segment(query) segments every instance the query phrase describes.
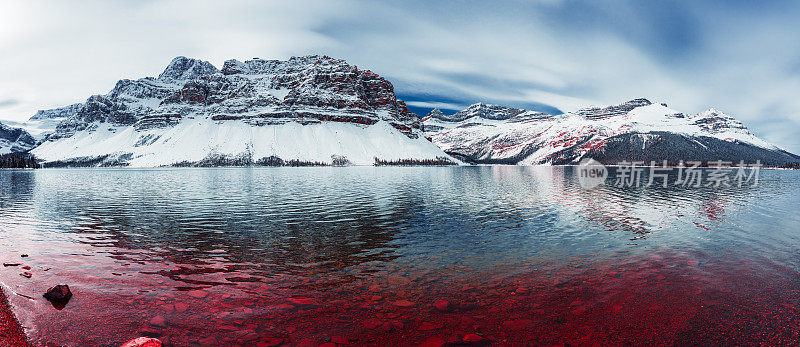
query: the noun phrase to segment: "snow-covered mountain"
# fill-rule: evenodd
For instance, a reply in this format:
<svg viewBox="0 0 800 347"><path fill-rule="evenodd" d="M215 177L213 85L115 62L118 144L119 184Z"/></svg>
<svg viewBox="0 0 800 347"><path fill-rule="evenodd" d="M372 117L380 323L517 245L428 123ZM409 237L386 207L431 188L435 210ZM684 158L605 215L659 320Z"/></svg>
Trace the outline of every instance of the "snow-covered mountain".
<svg viewBox="0 0 800 347"><path fill-rule="evenodd" d="M422 120L424 127L425 133L429 135L437 133L457 127L463 127L475 125L495 125L510 122L517 122L547 118L552 116L544 113L528 111L521 109L481 103L476 103L463 110L451 115L446 115L440 110L436 108L429 112Z"/></svg>
<svg viewBox="0 0 800 347"><path fill-rule="evenodd" d="M0 122L0 154L16 153L21 152L25 152L35 147L36 141L28 132L21 128L11 127Z"/></svg>
<svg viewBox="0 0 800 347"><path fill-rule="evenodd" d="M288 61L254 59L243 62L228 59L220 70L208 62L182 57L175 58L157 78L148 77L136 80L122 79L108 94L92 96L84 103L38 113L35 118L68 115L33 153L50 165L116 165L145 167L171 165L271 165L340 164L373 165L376 161L389 162L410 159L429 162L448 161L450 157L423 136L421 120L396 98L392 84L375 73L326 56L291 57Z"/></svg>
<svg viewBox="0 0 800 347"><path fill-rule="evenodd" d="M615 106L586 108L572 113L552 115L492 105L475 104L449 117L436 109L423 119L426 134L447 153L469 162L515 164L571 164L590 157L607 164L628 161L660 162L664 160L674 163L684 160L714 161L718 160L754 162L758 160L767 165L779 165L800 161L800 157L789 153L753 135L741 122L719 111L713 109L694 115L686 115L663 104L654 104L646 99L637 99Z"/></svg>
<svg viewBox="0 0 800 347"><path fill-rule="evenodd" d="M78 113L84 105L80 103L54 109L40 110L35 114L26 122L6 121L2 121L8 126L21 128L27 131L39 143L45 139L51 134L55 132L57 125L68 118Z"/></svg>
<svg viewBox="0 0 800 347"><path fill-rule="evenodd" d="M78 113L85 106L81 103L76 103L68 106L52 109L44 110L40 110L30 118L30 121L44 120L55 119L62 119L67 118Z"/></svg>

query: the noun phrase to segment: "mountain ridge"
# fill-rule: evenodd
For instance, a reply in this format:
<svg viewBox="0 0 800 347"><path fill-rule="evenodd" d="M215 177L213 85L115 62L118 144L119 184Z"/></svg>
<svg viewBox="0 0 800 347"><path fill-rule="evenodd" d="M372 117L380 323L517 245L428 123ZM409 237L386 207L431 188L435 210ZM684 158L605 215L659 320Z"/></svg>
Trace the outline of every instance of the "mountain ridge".
<svg viewBox="0 0 800 347"><path fill-rule="evenodd" d="M737 161L742 160L761 161L766 164L777 166L800 162L800 158L753 135L740 121L715 109L689 115L671 109L665 104L655 104L643 97L615 105L604 107L594 106L559 115L549 115L527 111L505 119L493 119L477 115L465 119L457 117L427 117L424 122L426 135L447 153L470 163L539 165L544 164L575 164L582 159L591 157L605 164L613 164L620 161L644 161L715 160ZM672 144L675 148L663 148L666 143Z"/></svg>
<svg viewBox="0 0 800 347"><path fill-rule="evenodd" d="M342 60L325 56L311 55L281 61L255 58L247 61L227 60L221 70L204 61L180 56L173 59L158 77L146 77L138 80L120 79L109 93L91 96L67 118L32 153L45 161L64 165L149 166L206 164L216 161L223 165L230 163L257 163L268 157L270 162L297 162L329 164L345 162L361 165L404 160L408 162L454 161L424 137L420 118L410 112L403 101L395 97L393 84L371 71L360 69Z"/></svg>
<svg viewBox="0 0 800 347"><path fill-rule="evenodd" d="M310 55L280 60L255 58L243 61L229 59L219 69L207 61L179 56L174 58L157 77L119 80L108 93L92 95L85 102L37 112L27 124L38 144L31 152L46 161L69 165L149 166L194 165L271 162L346 163L361 165L395 162L429 162L452 156L471 163L569 164L587 156L606 162L628 158L651 158L657 160L683 153L688 161L694 157L711 158L716 148L728 158L764 158L776 165L800 161L799 157L756 137L738 120L716 109L688 115L644 98L633 99L617 105L586 107L573 112L555 115L506 106L478 102L450 115L435 108L422 118L411 112L402 100L397 99L392 83L375 73L327 56ZM672 150L648 147L652 138L678 146ZM622 145L629 146L627 154L623 154Z"/></svg>

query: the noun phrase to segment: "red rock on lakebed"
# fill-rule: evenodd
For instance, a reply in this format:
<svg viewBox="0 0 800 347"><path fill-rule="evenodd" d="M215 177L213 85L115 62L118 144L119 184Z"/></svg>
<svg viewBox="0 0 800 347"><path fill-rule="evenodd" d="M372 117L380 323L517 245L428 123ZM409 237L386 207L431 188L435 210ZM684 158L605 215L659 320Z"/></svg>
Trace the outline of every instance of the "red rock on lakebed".
<svg viewBox="0 0 800 347"><path fill-rule="evenodd" d="M434 336L427 339L420 344L420 347L439 347L444 346L446 342L442 338Z"/></svg>
<svg viewBox="0 0 800 347"><path fill-rule="evenodd" d="M192 290L187 292L187 295L194 298L200 299L205 298L208 294L208 292L201 290Z"/></svg>
<svg viewBox="0 0 800 347"><path fill-rule="evenodd" d="M450 306L450 302L446 300L437 300L434 304L433 306L438 310L444 312L449 310Z"/></svg>
<svg viewBox="0 0 800 347"><path fill-rule="evenodd" d="M154 317L148 322L151 326L164 328L168 326L166 319L162 316L159 315Z"/></svg>
<svg viewBox="0 0 800 347"><path fill-rule="evenodd" d="M159 340L154 338L143 337L139 337L128 342L119 347L161 347L163 343Z"/></svg>
<svg viewBox="0 0 800 347"><path fill-rule="evenodd" d="M288 301L295 304L300 305L319 305L319 302L313 299L314 298L302 297L291 297L293 298L288 298Z"/></svg>
<svg viewBox="0 0 800 347"><path fill-rule="evenodd" d="M392 304L399 307L412 307L415 305L414 303L407 300L397 300L399 301L394 301Z"/></svg>

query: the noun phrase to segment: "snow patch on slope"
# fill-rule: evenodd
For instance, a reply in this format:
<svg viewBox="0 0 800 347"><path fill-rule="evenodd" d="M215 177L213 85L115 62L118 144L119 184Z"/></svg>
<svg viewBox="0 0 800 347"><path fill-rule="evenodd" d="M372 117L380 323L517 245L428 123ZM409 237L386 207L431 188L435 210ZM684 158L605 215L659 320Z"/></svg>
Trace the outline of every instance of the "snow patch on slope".
<svg viewBox="0 0 800 347"><path fill-rule="evenodd" d="M104 124L92 132L86 132L54 142L46 142L31 152L47 162L67 158L90 158L113 154L119 156L130 154L129 166L136 167L168 166L184 162L199 162L211 154L233 157L249 157L253 161L272 156L287 160L332 163L332 156L343 156L356 165L373 165L376 157L382 160L419 159L432 159L449 156L422 137L414 139L408 137L385 122L379 122L370 126L345 123L324 123L304 125L294 122L275 125L253 126L241 121L216 122L206 118L185 119L174 127L138 131L131 127L120 127Z"/></svg>

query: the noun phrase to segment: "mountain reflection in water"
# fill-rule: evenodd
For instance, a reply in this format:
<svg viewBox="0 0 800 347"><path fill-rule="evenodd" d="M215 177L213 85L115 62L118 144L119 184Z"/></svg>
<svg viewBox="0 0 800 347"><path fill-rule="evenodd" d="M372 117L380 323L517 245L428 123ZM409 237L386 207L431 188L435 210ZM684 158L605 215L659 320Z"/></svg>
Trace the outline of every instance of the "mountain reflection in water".
<svg viewBox="0 0 800 347"><path fill-rule="evenodd" d="M477 341L500 344L605 343L799 343L798 288L800 172L763 170L759 187L714 189L667 187L618 188L608 185L585 191L578 184L571 167L494 167L413 167L154 169L57 169L0 172L0 262L18 261L32 267L32 279L19 276L20 268L0 268L0 280L11 294L14 309L35 344L117 345L140 335L156 336L177 345L220 344L323 343L336 336L355 344L401 344ZM60 312L40 298L45 289L58 281L70 284L76 297ZM446 309L434 308L436 301L448 301Z"/></svg>

